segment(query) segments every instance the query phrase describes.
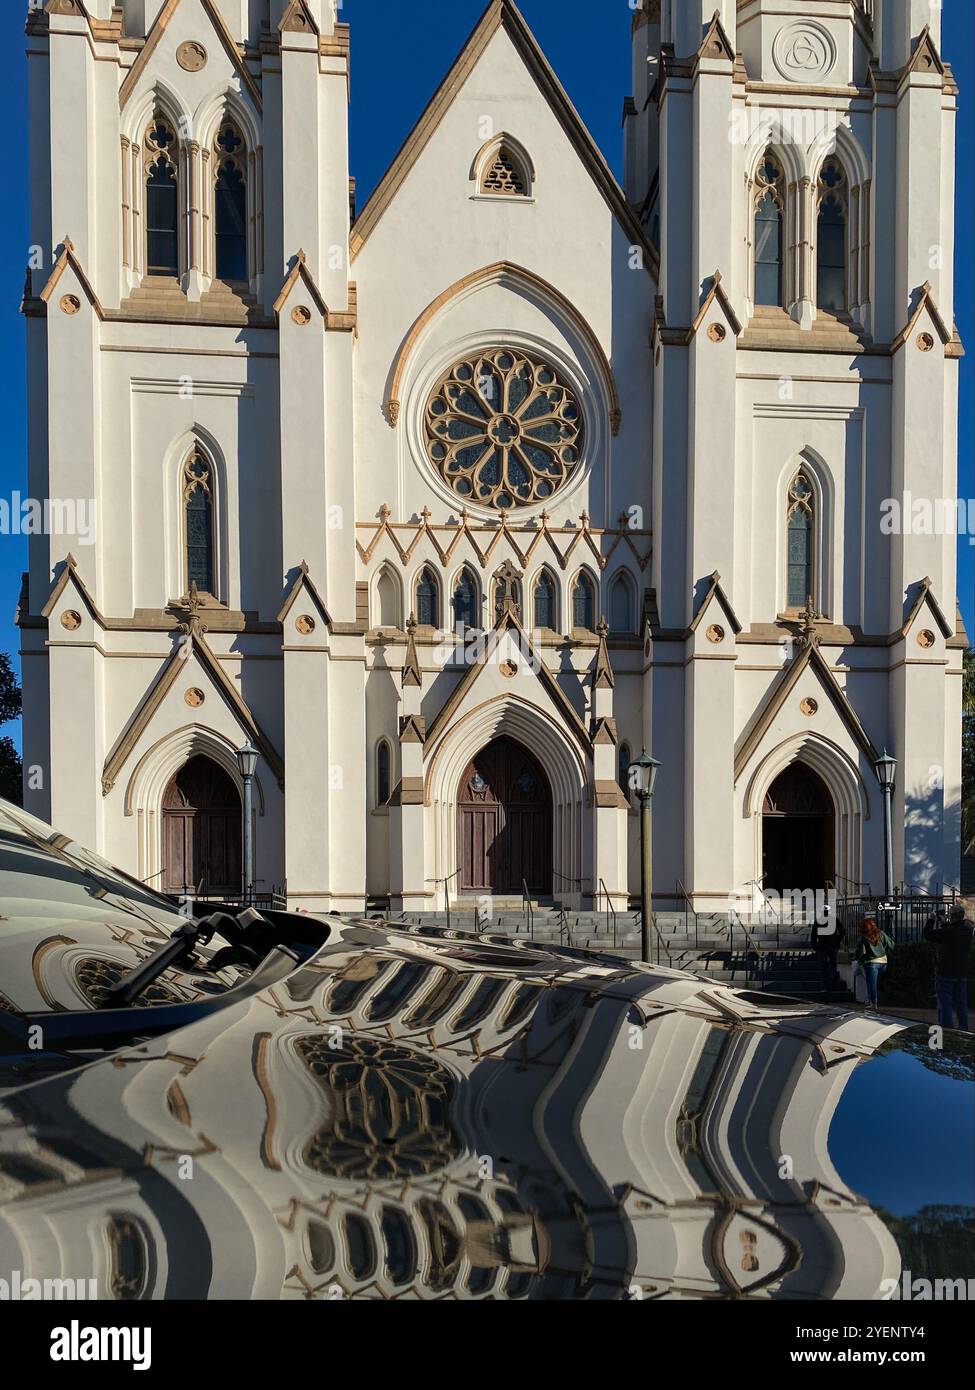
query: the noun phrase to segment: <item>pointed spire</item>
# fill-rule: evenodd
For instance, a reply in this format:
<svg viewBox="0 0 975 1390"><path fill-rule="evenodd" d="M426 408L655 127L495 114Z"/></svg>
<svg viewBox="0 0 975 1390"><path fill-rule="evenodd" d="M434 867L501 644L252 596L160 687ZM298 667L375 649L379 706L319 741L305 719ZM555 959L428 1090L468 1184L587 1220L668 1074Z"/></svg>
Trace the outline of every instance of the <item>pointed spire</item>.
<svg viewBox="0 0 975 1390"><path fill-rule="evenodd" d="M411 613L410 617L407 623L407 649L402 673L401 686L405 687L409 686L422 687L422 675L419 664L416 646L415 635L417 624L415 613Z"/></svg>
<svg viewBox="0 0 975 1390"><path fill-rule="evenodd" d="M593 669L592 686L593 690L604 689L613 689L615 685L615 680L608 652L607 639L609 628L604 616L602 616L597 628L598 640L597 652Z"/></svg>

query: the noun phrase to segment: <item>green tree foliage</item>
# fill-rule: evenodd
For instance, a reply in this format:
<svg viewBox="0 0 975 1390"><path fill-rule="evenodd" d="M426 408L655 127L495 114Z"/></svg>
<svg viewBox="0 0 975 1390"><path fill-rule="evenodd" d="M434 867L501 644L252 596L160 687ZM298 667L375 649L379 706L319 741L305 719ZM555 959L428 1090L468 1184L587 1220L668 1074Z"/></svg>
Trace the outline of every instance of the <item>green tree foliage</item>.
<svg viewBox="0 0 975 1390"><path fill-rule="evenodd" d="M0 797L18 805L22 805L22 761L10 736L0 736ZM0 726L19 718L22 708L22 694L9 655L0 652Z"/></svg>
<svg viewBox="0 0 975 1390"><path fill-rule="evenodd" d="M901 1252L904 1268L909 1269L913 1278L942 1279L975 1278L975 1209L965 1206L933 1205L920 1208L915 1214L899 1217L879 1207L878 1213L896 1239Z"/></svg>

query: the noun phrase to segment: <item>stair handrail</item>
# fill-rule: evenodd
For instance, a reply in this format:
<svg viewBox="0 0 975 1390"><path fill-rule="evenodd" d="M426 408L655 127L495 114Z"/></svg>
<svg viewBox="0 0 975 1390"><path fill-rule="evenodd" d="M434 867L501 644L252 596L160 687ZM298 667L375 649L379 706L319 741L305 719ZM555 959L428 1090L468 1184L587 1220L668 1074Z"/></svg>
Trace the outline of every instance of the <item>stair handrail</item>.
<svg viewBox="0 0 975 1390"><path fill-rule="evenodd" d="M522 881L523 913L527 935L528 933L531 940L534 940L534 910L529 889L526 881L523 877Z"/></svg>
<svg viewBox="0 0 975 1390"><path fill-rule="evenodd" d="M683 898L684 904L685 926L685 938L689 939L687 925L688 911L694 919L694 939L695 949L699 948L699 931L698 914L681 879L677 877L675 885L675 895L678 899Z"/></svg>
<svg viewBox="0 0 975 1390"><path fill-rule="evenodd" d="M668 966L672 967L673 959L672 954L664 938L659 929L656 919L656 915L651 907L649 914L649 921L655 935L658 947L657 958L658 965L660 960L659 953L661 947L667 959ZM642 907L637 914L642 930L643 920Z"/></svg>
<svg viewBox="0 0 975 1390"><path fill-rule="evenodd" d="M603 878L599 877L598 888L595 895L596 901L596 911L599 912L599 898L604 895L606 900L606 927L608 935L610 914L612 915L613 925L613 945L615 950L617 946L618 922L618 915L612 901L611 896Z"/></svg>
<svg viewBox="0 0 975 1390"><path fill-rule="evenodd" d="M746 984L748 979L748 947L752 949L759 962L759 978L763 991L767 986L765 965L766 949L759 945L742 918L736 910L729 906L730 964L732 979L734 979L734 923L738 924L746 943L745 956L745 970Z"/></svg>
<svg viewBox="0 0 975 1390"><path fill-rule="evenodd" d="M779 944L781 924L780 916L769 899L765 891L764 884L764 875L762 881L756 878L746 882L745 886L755 887L761 895L767 911L771 912L773 918L776 926L776 943Z"/></svg>
<svg viewBox="0 0 975 1390"><path fill-rule="evenodd" d="M454 873L444 878L428 878L424 882L432 882L435 886L434 898L436 895L436 889L443 883L445 898L445 912L447 929L449 930L451 926L451 922L450 901L448 888L448 884L462 872L460 866ZM477 913L475 913L475 925L477 921Z"/></svg>

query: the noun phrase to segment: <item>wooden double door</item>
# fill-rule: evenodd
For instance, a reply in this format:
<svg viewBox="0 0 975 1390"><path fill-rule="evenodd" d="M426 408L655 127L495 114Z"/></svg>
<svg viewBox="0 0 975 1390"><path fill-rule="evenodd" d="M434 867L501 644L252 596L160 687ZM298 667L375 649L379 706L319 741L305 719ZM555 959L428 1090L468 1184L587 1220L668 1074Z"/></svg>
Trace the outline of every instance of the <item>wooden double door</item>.
<svg viewBox="0 0 975 1390"><path fill-rule="evenodd" d="M547 777L533 754L511 739L498 739L487 746L469 763L461 781L458 797L458 854L460 891L469 893L520 894L525 883L533 893L548 894L552 891L552 858L553 824L551 788Z"/></svg>
<svg viewBox="0 0 975 1390"><path fill-rule="evenodd" d="M230 776L210 759L200 755L186 763L167 785L163 801L163 819L164 891L177 894L198 892L210 896L240 894L242 887L242 810L240 797Z"/></svg>
<svg viewBox="0 0 975 1390"><path fill-rule="evenodd" d="M820 892L835 876L835 811L829 790L815 771L800 762L790 766L774 781L767 794L763 810L763 875L765 888L781 894L811 890Z"/></svg>

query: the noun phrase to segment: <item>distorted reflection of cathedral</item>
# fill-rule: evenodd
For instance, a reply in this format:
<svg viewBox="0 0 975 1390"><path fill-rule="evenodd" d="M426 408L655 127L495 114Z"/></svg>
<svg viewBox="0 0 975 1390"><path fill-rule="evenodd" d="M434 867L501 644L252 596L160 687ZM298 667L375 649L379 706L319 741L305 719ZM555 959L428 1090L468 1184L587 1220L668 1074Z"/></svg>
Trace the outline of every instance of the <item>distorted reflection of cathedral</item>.
<svg viewBox="0 0 975 1390"><path fill-rule="evenodd" d="M491 951L477 940L343 927L325 950L286 982L247 1002L118 1058L16 1093L0 1102L0 1267L33 1276L98 1277L101 1297L329 1298L870 1298L901 1269L896 1242L872 1207L846 1185L830 1159L829 1128L849 1080L900 1027L879 1020L731 990L663 969L651 974L599 956L570 959L526 945Z"/></svg>

